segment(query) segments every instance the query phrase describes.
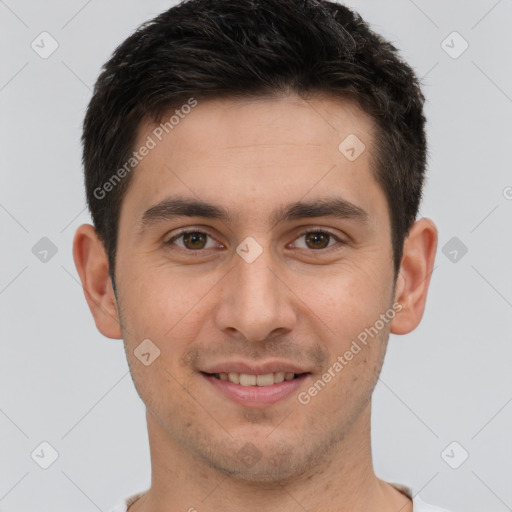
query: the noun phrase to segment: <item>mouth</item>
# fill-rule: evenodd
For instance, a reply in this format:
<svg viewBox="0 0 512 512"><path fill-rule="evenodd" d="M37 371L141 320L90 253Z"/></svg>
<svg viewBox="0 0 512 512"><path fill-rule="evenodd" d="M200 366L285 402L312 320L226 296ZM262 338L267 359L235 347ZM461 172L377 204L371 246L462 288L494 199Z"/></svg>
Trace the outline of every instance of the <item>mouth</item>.
<svg viewBox="0 0 512 512"><path fill-rule="evenodd" d="M283 382L292 380L305 374L298 374L291 372L279 372L256 375L250 374L229 372L231 373L215 373L211 374L205 373L207 375L222 381L229 382L243 386L253 386L264 387L269 386Z"/></svg>
<svg viewBox="0 0 512 512"><path fill-rule="evenodd" d="M229 372L212 373L200 372L203 376L212 387L223 396L240 405L248 407L266 407L276 403L297 392L298 388L302 385L311 373L276 372L261 374L253 374Z"/></svg>

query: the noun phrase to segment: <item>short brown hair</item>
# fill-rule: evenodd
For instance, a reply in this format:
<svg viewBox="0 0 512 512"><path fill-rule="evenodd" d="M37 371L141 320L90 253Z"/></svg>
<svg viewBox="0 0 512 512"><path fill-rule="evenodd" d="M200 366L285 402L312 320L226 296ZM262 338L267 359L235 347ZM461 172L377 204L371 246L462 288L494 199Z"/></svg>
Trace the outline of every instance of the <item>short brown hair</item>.
<svg viewBox="0 0 512 512"><path fill-rule="evenodd" d="M245 98L294 92L304 97L318 92L353 99L375 120L377 129L374 159L375 177L386 195L390 216L395 275L399 270L404 240L417 215L421 198L427 155L423 108L424 99L415 73L399 56L395 47L373 32L357 13L339 4L324 0L187 0L142 25L118 47L103 67L85 116L82 140L87 200L96 230L105 247L109 260L110 274L113 280L120 206L132 175L127 171L106 190L104 186L131 157L138 128L143 120L160 121L163 114L184 104L192 97L197 100L211 98Z"/></svg>

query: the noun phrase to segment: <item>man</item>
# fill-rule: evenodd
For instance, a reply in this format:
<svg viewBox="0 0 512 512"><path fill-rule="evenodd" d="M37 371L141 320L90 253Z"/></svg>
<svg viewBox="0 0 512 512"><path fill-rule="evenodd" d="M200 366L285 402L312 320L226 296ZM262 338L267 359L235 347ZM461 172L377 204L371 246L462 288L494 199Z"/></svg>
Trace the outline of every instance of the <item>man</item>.
<svg viewBox="0 0 512 512"><path fill-rule="evenodd" d="M146 407L152 470L151 489L129 498L115 510L135 512L274 510L414 512L442 510L425 504L409 487L380 480L373 471L370 433L371 397L381 369L390 333L404 334L413 330L422 318L437 245L437 231L430 219L417 219L426 162L423 97L413 71L397 55L395 48L371 31L359 16L339 4L318 0L191 0L172 8L141 27L118 48L102 70L87 111L83 133L85 177L88 200L94 224L80 226L74 239L74 258L96 326L107 338L122 338L135 387Z"/></svg>

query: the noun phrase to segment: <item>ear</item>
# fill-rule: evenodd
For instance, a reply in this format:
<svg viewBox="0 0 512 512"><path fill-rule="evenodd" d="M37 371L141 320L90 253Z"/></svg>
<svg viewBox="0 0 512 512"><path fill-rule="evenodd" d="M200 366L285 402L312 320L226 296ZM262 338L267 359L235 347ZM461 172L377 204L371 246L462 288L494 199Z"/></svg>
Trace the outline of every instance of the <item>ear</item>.
<svg viewBox="0 0 512 512"><path fill-rule="evenodd" d="M84 224L79 227L75 234L73 245L73 255L76 267L81 280L86 300L93 316L98 329L104 336L115 339L122 339L122 334L116 300L109 273L108 259L103 244L98 237L92 225Z"/></svg>
<svg viewBox="0 0 512 512"><path fill-rule="evenodd" d="M434 263L437 246L438 235L436 227L430 219L422 218L413 224L405 241L401 264L395 290L395 301L403 306L391 322L390 331L395 334L407 334L416 328L420 322L424 312L427 294Z"/></svg>

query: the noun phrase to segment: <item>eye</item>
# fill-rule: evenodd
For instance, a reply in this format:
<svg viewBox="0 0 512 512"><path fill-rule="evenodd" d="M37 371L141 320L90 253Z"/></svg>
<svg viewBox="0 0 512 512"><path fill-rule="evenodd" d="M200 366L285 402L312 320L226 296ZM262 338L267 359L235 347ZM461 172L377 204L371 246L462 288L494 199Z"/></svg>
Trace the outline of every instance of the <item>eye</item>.
<svg viewBox="0 0 512 512"><path fill-rule="evenodd" d="M304 239L306 246L300 247L295 247L301 249L310 249L319 250L328 248L335 244L335 242L343 242L333 234L327 231L319 230L311 230L300 235L296 240ZM333 240L332 244L328 243Z"/></svg>
<svg viewBox="0 0 512 512"><path fill-rule="evenodd" d="M207 239L210 238L213 242L213 238L211 236L204 232L196 230L186 230L188 231L183 231L174 236L165 243L169 245L174 244L177 240L182 239L184 245L176 244L183 249L192 251L212 248L216 246L214 242L213 245L207 246Z"/></svg>
<svg viewBox="0 0 512 512"><path fill-rule="evenodd" d="M175 235L166 242L166 245L176 245L182 249L190 251L199 251L204 249L208 249L216 247L215 240L207 233L197 230L184 230ZM337 243L344 243L336 235L324 230L317 229L304 232L294 240L303 239L303 245L296 246L293 248L304 249L322 250L330 248ZM208 245L208 239L210 239L210 245ZM176 243L180 239L182 243Z"/></svg>

